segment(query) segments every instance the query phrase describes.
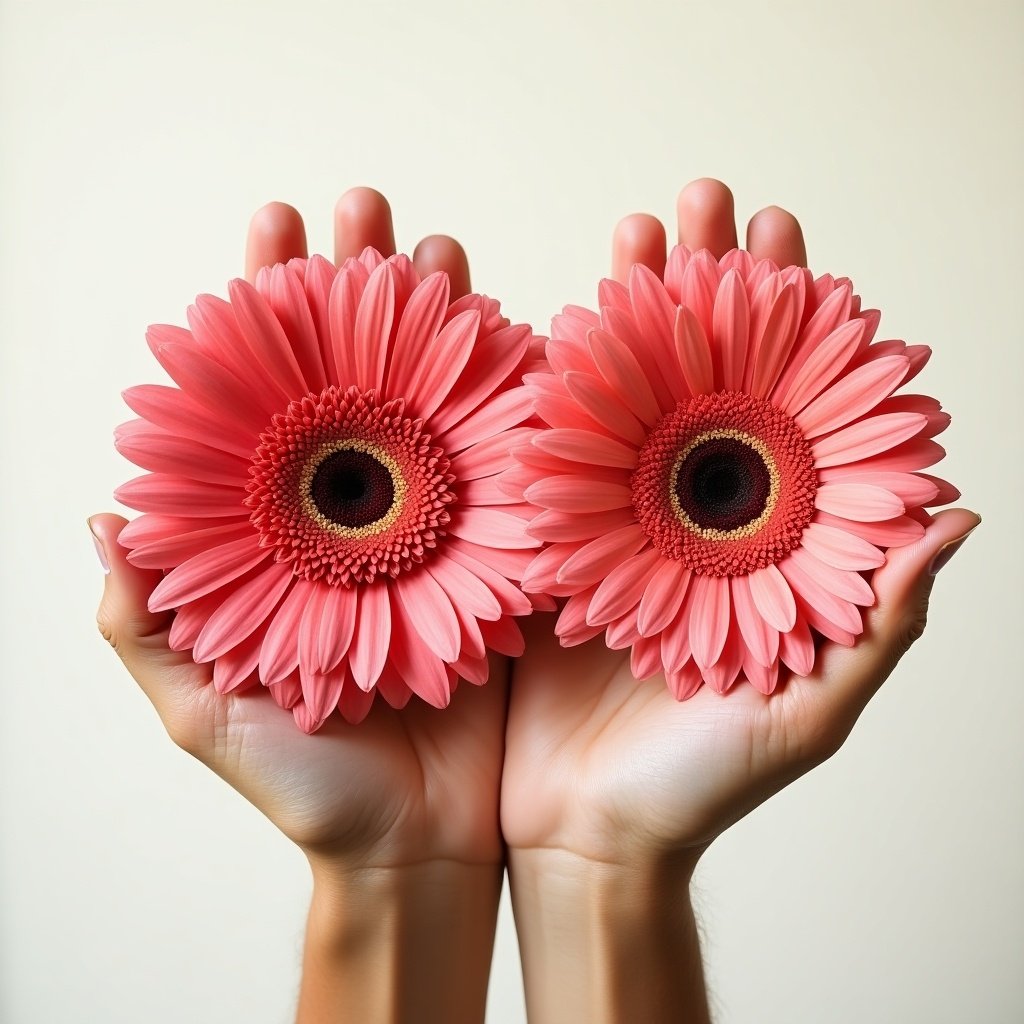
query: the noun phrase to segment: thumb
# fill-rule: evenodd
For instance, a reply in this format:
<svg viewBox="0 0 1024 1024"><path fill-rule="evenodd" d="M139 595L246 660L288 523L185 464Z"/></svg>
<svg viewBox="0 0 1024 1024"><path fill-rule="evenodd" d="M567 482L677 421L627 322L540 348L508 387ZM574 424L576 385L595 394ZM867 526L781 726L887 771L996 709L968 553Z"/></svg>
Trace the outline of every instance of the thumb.
<svg viewBox="0 0 1024 1024"><path fill-rule="evenodd" d="M127 522L122 516L102 512L89 518L88 523L105 575L104 589L97 613L97 623L100 631L162 715L167 689L166 680L169 672L177 677L176 682L184 681L181 676L196 672L196 666L187 652L174 652L168 646L168 636L173 618L172 612L151 613L147 603L150 595L163 576L158 570L141 569L128 562L126 549L116 540Z"/></svg>
<svg viewBox="0 0 1024 1024"><path fill-rule="evenodd" d="M820 698L833 706L843 707L856 717L925 629L931 592L938 573L981 522L981 516L965 509L949 509L937 514L920 539L913 544L889 550L886 563L874 572L871 582L877 602L866 614L864 636L850 649L829 643L822 649L820 669L824 680L804 680L817 689Z"/></svg>

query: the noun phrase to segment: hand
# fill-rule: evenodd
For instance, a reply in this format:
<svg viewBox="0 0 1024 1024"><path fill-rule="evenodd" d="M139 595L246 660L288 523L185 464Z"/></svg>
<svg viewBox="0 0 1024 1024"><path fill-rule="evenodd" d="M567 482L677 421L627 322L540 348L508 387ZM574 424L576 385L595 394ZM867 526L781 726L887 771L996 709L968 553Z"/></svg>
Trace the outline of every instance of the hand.
<svg viewBox="0 0 1024 1024"><path fill-rule="evenodd" d="M508 666L496 658L486 687L464 686L450 707L441 712L416 699L400 712L377 700L365 721L353 728L335 714L314 737L303 734L265 692L218 695L211 684L211 665L195 665L188 652L170 651L167 642L172 613L150 614L146 601L161 575L131 566L116 539L126 520L110 513L91 517L89 524L109 568L98 616L100 629L154 705L171 738L233 786L308 854L324 908L323 932L330 935L340 915L355 918L346 901L384 920L389 902L416 900L431 933L446 927L444 915L475 899L477 917L468 958L481 961L475 978L464 959L459 973L460 991L482 1005L502 869L502 847L498 826L498 805ZM339 264L370 244L388 256L396 250L387 200L370 189L354 189L337 204L335 259ZM262 266L307 256L303 222L295 209L273 203L254 215L248 239L246 265L250 282ZM422 276L442 269L450 275L453 299L470 291L466 254L453 239L434 235L417 245L413 261ZM418 936L420 948L440 948L438 937ZM420 901L421 881L432 886L433 896ZM448 886L451 906L434 906ZM365 1019L378 1019L379 1003ZM416 999L431 998L421 986ZM449 1007L450 1020L462 1012Z"/></svg>
<svg viewBox="0 0 1024 1024"><path fill-rule="evenodd" d="M560 649L549 617L534 616L526 625L527 650L513 668L501 813L530 992L530 919L543 901L549 909L568 879L606 878L621 891L640 878L633 905L652 902L646 932L657 926L659 894L662 907L684 888L697 859L718 834L790 782L833 754L843 743L863 708L923 629L936 558L976 526L980 518L964 509L940 512L919 542L892 552L872 579L878 603L868 612L864 637L851 650L828 643L820 650L812 677L790 679L771 697L741 683L723 697L706 686L685 703L673 700L662 675L638 683L631 674L627 651L607 650L603 636L577 648ZM709 248L717 258L737 245L732 196L722 183L704 178L685 187L678 200L679 240L692 249ZM666 262L666 231L657 219L639 214L619 222L613 245L613 276L624 282L631 264L641 261L661 276ZM781 266L807 263L800 226L790 214L773 206L758 213L748 226L747 247L756 258L771 257ZM576 894L572 900L615 900L596 880L598 896ZM543 1018L546 997L541 967L536 1008ZM562 879L549 885L545 872Z"/></svg>

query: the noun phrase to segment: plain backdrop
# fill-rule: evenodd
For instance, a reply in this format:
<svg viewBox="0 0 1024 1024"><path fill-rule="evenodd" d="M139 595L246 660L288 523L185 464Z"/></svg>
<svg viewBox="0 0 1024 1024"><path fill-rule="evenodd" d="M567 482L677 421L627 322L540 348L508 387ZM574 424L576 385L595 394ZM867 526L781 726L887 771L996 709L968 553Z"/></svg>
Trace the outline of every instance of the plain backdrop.
<svg viewBox="0 0 1024 1024"><path fill-rule="evenodd" d="M372 183L392 199L400 249L435 230L455 234L470 251L475 285L542 330L563 303L593 303L616 219L639 209L672 218L676 191L694 176L719 176L734 188L740 220L774 202L801 218L813 270L851 276L867 304L884 310L881 335L931 344L936 354L920 384L954 414L942 470L986 521L937 581L928 632L872 703L841 753L727 832L704 858L695 886L716 1020L735 1024L1013 1022L1024 1019L1024 937L1021 618L1021 199L1024 6L1018 3L622 3L286 2L0 2L0 437L3 521L0 746L0 1018L7 1024L230 1022L285 1024L293 1014L310 880L302 856L240 796L169 742L150 706L94 629L101 575L84 522L134 470L113 451L110 430L129 415L118 394L126 385L163 379L142 340L148 322L182 323L187 302L240 274L248 217L269 199L289 200L306 215L311 249L330 252L332 202L347 186ZM506 901L499 924L488 1015L494 1024L525 1021L514 928Z"/></svg>

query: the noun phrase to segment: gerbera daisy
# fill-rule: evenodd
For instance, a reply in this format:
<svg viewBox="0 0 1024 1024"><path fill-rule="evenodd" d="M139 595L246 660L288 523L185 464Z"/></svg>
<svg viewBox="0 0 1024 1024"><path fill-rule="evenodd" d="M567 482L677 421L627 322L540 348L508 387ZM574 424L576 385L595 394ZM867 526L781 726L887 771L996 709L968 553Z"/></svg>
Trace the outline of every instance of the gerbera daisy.
<svg viewBox="0 0 1024 1024"><path fill-rule="evenodd" d="M862 609L875 600L865 573L885 563L884 549L919 539L929 518L923 507L947 503L959 495L948 483L921 472L945 454L933 439L950 421L931 397L892 394L920 371L931 351L896 340L871 343L880 318L877 310L862 310L848 279L814 278L803 267L783 269L736 249L720 259L679 246L670 255L663 280L641 264L632 269L628 287L606 279L599 287L600 313L573 306L554 318L547 356L551 370L525 376L540 417L550 425L513 450L519 465L501 481L509 495L543 507L527 531L550 545L535 557L523 580L524 589L568 598L555 628L565 647L605 632L610 648L631 647L631 670L641 680L664 670L674 696L685 700L704 682L723 693L742 675L761 692L773 691L782 663L801 676L812 671L817 635L850 646L863 628Z"/></svg>
<svg viewBox="0 0 1024 1024"><path fill-rule="evenodd" d="M146 335L152 351L178 387L134 386L123 395L139 418L117 429L116 447L147 473L117 489L116 499L144 513L119 535L133 564L167 571L148 601L151 611L175 609L169 645L213 666L213 684L224 694L263 683L307 733L316 730L336 707L352 723L366 716L376 692L397 708L415 693L436 707L446 706L459 676L480 685L488 675L487 649L517 656L524 641L512 617L530 613L532 604L516 585L539 542L524 533L531 510L497 489L496 476L511 465L509 447L530 435L531 405L521 375L542 354L543 340L501 316L497 302L474 294L449 303L449 278L438 272L421 281L410 259L369 250L338 269L319 256L262 270L254 286L232 280L227 301L203 294L188 311L189 329L155 325Z"/></svg>

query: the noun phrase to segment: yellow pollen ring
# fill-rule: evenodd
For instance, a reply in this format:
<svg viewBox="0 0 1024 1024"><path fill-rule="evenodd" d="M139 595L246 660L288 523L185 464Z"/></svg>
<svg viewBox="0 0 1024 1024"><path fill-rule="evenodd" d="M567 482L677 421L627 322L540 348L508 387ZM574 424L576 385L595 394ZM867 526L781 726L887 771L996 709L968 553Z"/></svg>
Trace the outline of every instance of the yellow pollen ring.
<svg viewBox="0 0 1024 1024"><path fill-rule="evenodd" d="M746 539L756 535L770 518L776 507L781 485L780 476L775 461L766 445L760 439L741 431L729 428L721 428L707 431L693 438L679 454L674 462L669 481L669 499L675 515L694 534L704 539L717 541ZM676 491L679 471L688 455L699 445L713 439L733 439L748 445L761 457L769 474L770 486L764 509L757 518L748 523L729 531L702 527L695 523L681 506Z"/></svg>
<svg viewBox="0 0 1024 1024"><path fill-rule="evenodd" d="M397 462L379 446L359 438L347 438L322 444L306 462L299 479L299 491L303 511L322 528L340 537L348 539L362 539L382 533L396 521L402 510L408 487ZM311 492L313 479L321 463L331 455L344 450L354 450L370 455L387 469L392 479L394 497L391 506L386 514L373 522L357 527L347 527L337 523L322 514L313 500Z"/></svg>

